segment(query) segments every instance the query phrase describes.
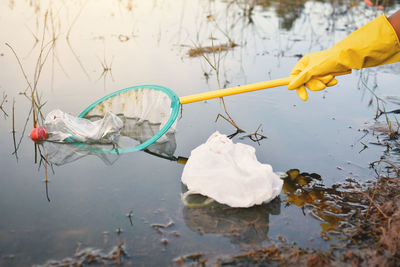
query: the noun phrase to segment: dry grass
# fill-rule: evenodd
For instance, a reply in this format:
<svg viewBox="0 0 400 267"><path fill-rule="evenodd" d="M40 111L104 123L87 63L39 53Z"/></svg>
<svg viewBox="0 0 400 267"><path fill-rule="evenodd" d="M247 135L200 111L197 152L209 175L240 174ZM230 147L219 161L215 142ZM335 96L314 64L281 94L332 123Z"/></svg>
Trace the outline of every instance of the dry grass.
<svg viewBox="0 0 400 267"><path fill-rule="evenodd" d="M216 46L212 45L213 46L201 46L193 48L188 51L188 55L191 57L197 57L205 55L203 54L207 54L218 53L223 51L227 51L231 49L232 49L237 46L237 44L233 42L230 43L217 45Z"/></svg>

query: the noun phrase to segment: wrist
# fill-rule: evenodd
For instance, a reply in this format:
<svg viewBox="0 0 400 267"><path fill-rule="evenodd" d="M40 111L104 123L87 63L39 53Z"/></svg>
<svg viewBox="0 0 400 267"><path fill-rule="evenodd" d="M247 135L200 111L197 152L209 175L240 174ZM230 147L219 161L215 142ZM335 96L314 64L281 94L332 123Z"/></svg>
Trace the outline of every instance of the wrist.
<svg viewBox="0 0 400 267"><path fill-rule="evenodd" d="M398 39L400 39L400 10L399 10L389 17L388 20L392 26L395 31L397 35Z"/></svg>

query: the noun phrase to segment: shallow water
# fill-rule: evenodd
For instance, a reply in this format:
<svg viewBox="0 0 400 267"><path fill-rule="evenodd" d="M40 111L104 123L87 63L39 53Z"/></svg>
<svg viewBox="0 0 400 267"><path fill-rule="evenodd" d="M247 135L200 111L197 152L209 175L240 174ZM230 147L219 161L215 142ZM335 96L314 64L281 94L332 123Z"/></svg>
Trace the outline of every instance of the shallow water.
<svg viewBox="0 0 400 267"><path fill-rule="evenodd" d="M123 240L129 257L126 264L141 265L172 265L175 257L195 253L206 254L210 262L224 255L231 255L253 247L265 246L282 237L303 247L326 248L339 242L334 235L327 242L324 233L328 219L318 219L301 203L294 201L289 190L282 192L280 200L247 210L230 209L223 207L198 209L185 207L179 195L185 190L179 181L184 165L143 152L129 153L111 159L111 165L93 155L59 166L48 167L48 197L46 193L45 167L35 162L35 148L28 136L33 124L30 112L31 102L23 93L28 86L16 57L6 43L16 52L30 83L34 83L35 67L43 40L44 51L49 51L38 81L38 90L45 114L57 108L75 115L99 98L118 89L141 84L159 84L170 88L181 96L218 89L217 75L203 57L188 57L189 48L234 42L239 46L220 53L219 78L222 87L286 77L300 55L327 48L381 12L362 3L357 5L315 2L277 1L253 1L122 1L89 1L1 1L0 96L6 96L0 116L1 169L0 182L0 265L17 266L43 264L50 259L58 260L73 256L78 246L102 249L106 252ZM231 118L248 133L236 135L233 140L254 146L259 162L270 163L276 172L285 172L292 169L319 174L326 189L350 177L362 182L374 178L375 174L368 164L384 155L385 147L371 144L378 137L364 131L375 116L376 104L372 91L379 97L392 96L399 97L399 63L388 66L360 71L338 78L339 84L322 92L311 93L308 102L301 101L295 93L281 87L224 98ZM177 125L175 157L189 157L191 150L203 143L216 130L228 135L236 129L222 119L215 122L216 114L225 112L217 99L184 106ZM255 131L260 124L267 139L256 142L241 137ZM387 7L388 15L398 8L398 0ZM16 154L13 139L13 109L15 116ZM218 64L218 55L207 54L213 64ZM395 109L397 104L387 103L387 110ZM160 232L153 224L165 225ZM125 216L132 210L132 217Z"/></svg>

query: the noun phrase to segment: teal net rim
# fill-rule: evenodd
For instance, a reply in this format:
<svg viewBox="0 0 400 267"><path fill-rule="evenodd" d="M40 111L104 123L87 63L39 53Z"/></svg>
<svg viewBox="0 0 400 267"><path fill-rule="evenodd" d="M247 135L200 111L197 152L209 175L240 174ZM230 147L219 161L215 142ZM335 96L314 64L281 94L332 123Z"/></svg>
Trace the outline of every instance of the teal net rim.
<svg viewBox="0 0 400 267"><path fill-rule="evenodd" d="M146 141L134 147L125 148L119 149L118 148L112 149L90 148L90 146L86 144L82 143L74 143L77 145L92 152L99 153L107 153L120 154L129 152L133 152L142 150L146 148L155 142L169 130L175 121L179 113L180 105L179 97L170 89L166 87L158 85L140 85L126 88L116 91L105 96L93 103L84 110L78 115L78 118L84 118L88 112L89 112L95 107L103 102L108 99L123 93L134 90L147 89L152 89L164 92L166 94L167 94L171 101L171 114L168 120L164 126L156 134Z"/></svg>

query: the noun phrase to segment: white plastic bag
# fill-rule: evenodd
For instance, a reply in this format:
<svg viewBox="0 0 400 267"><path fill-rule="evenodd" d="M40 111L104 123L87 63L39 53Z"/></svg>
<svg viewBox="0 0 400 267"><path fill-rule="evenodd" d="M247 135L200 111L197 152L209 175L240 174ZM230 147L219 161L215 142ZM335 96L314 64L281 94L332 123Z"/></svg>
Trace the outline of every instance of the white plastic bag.
<svg viewBox="0 0 400 267"><path fill-rule="evenodd" d="M192 151L188 161L183 171L181 180L187 186L190 193L198 193L209 197L220 203L228 205L232 207L249 207L271 201L280 194L282 188L283 182L278 175L274 173L271 166L267 164L263 164L258 161L255 154L255 149L251 146L239 143L235 144L225 135L216 132L209 137L206 143L201 145Z"/></svg>
<svg viewBox="0 0 400 267"><path fill-rule="evenodd" d="M50 112L46 117L44 124L49 136L48 136L47 140L61 142L74 142L97 143L116 143L123 125L123 121L114 114L110 112L106 113L103 118L96 121L92 121L82 118L75 117L57 109Z"/></svg>

